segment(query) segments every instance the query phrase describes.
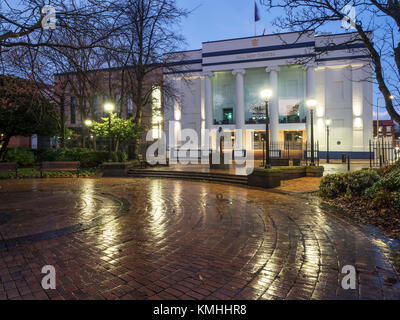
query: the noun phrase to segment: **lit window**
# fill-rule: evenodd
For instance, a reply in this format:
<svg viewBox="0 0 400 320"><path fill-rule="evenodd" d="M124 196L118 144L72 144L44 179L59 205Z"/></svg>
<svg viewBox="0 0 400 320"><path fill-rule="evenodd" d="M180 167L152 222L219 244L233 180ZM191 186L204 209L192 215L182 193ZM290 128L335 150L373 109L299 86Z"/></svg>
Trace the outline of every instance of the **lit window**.
<svg viewBox="0 0 400 320"><path fill-rule="evenodd" d="M160 87L156 86L158 87L153 87L152 98L152 135L153 139L157 139L161 138L162 122L163 121L162 114L162 106L161 99L162 99Z"/></svg>

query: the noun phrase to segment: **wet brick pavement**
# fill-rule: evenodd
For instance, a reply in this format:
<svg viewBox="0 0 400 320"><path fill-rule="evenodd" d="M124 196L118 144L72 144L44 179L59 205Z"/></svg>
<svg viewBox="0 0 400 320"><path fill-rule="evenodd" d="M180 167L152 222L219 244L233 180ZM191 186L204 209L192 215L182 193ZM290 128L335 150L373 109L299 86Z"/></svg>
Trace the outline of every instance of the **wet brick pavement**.
<svg viewBox="0 0 400 320"><path fill-rule="evenodd" d="M379 237L368 228L359 226L332 213L312 195L296 193L302 185L306 185L305 180L284 185L281 189L270 191L210 183L156 179L57 179L0 181L0 299L400 299L399 276L394 267L394 245ZM343 290L340 284L342 277L341 270L344 265L354 265L357 270L357 290ZM56 290L44 290L41 286L41 268L45 265L54 265L57 273Z"/></svg>

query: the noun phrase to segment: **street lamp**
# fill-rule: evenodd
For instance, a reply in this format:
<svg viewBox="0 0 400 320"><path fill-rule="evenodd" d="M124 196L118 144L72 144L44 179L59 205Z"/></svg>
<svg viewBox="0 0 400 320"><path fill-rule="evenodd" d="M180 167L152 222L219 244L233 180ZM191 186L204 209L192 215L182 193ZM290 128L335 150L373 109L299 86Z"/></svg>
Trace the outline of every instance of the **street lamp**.
<svg viewBox="0 0 400 320"><path fill-rule="evenodd" d="M262 98L265 102L265 111L266 131L266 135L265 139L266 143L265 166L263 166L267 169L271 168L270 159L270 148L269 127L269 100L272 95L272 91L268 89L263 89L260 94Z"/></svg>
<svg viewBox="0 0 400 320"><path fill-rule="evenodd" d="M307 102L307 106L308 106L310 110L311 134L311 161L310 165L313 166L315 166L314 155L314 131L313 118L314 110L317 104L317 101L314 99L309 99Z"/></svg>
<svg viewBox="0 0 400 320"><path fill-rule="evenodd" d="M115 106L114 105L110 103L106 103L104 106L104 110L109 114L108 120L109 118L109 150L108 161L111 162L112 162L111 156L112 150L112 141L111 136L112 138L111 131L111 115L114 110Z"/></svg>
<svg viewBox="0 0 400 320"><path fill-rule="evenodd" d="M92 120L88 119L86 120L85 120L84 124L85 122L85 124L88 128L88 143L90 149L90 128L92 125Z"/></svg>
<svg viewBox="0 0 400 320"><path fill-rule="evenodd" d="M329 147L329 135L330 131L329 133L331 122L331 120L330 119L326 119L326 123L327 137L327 155L326 162L328 163L330 162Z"/></svg>

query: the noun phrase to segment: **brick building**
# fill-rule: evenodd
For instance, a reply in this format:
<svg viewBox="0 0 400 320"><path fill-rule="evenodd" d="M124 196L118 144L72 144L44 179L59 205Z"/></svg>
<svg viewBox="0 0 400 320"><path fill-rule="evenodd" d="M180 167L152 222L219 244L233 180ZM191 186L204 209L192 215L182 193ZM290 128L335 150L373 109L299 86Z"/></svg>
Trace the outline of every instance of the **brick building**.
<svg viewBox="0 0 400 320"><path fill-rule="evenodd" d="M133 82L133 73L132 69L126 68L109 68L90 71L85 73L81 72L62 73L55 76L55 85L59 99L63 102L65 127L71 129L77 134L81 135L87 133L87 129L84 124L87 119L98 121L103 117L108 115L104 110L105 103L112 103L115 107L115 112L121 117L125 119L136 116L136 106L134 102L136 88ZM143 109L142 118L142 124L145 128L142 135L141 144L145 142L146 134L148 130L153 130L153 137L156 138L160 135L163 128L162 119L161 88L163 75L161 66L160 68L155 68L146 75L146 79L144 87L144 94L148 102Z"/></svg>
<svg viewBox="0 0 400 320"><path fill-rule="evenodd" d="M392 139L393 142L395 142L395 125L393 121L394 120L379 120L379 137L387 138L388 139ZM374 138L378 137L377 136L377 120L373 120L373 126Z"/></svg>

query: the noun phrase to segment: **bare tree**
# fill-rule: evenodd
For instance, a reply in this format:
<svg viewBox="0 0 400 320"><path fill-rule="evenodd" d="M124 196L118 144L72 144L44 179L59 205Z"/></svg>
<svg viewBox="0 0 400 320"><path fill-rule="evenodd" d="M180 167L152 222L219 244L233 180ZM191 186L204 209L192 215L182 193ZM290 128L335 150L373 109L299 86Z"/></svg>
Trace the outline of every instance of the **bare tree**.
<svg viewBox="0 0 400 320"><path fill-rule="evenodd" d="M110 7L114 1L95 0L79 1L52 1L51 4L56 7L57 23L55 30L42 30L40 10L45 5L44 1L32 1L24 1L23 5L13 8L6 1L7 9L3 6L0 12L0 34L0 55L2 66L2 73L14 74L32 80L42 88L48 88L45 93L58 106L60 114L60 126L61 146L65 146L65 107L68 90L73 92L78 99L78 105L82 122L93 109L92 98L97 79L93 72L101 66L104 61L100 61L99 49L110 36L120 28L124 28L123 24L115 24L118 19L118 13L111 11ZM23 13L30 19L24 21L20 20ZM3 17L8 17L9 22L4 24ZM56 76L60 73L66 75L62 77Z"/></svg>
<svg viewBox="0 0 400 320"><path fill-rule="evenodd" d="M134 120L137 125L142 125L143 113L144 107L152 102L152 94L156 87L163 88L164 94L167 90L162 82L158 83L154 83L154 73L162 67L169 67L164 60L164 54L168 52L175 51L184 43L184 39L179 33L178 27L182 18L188 16L188 11L179 8L174 0L124 0L119 2L115 6L114 10L122 13L120 17L120 23L125 26L113 40L115 63L124 70L120 73L122 85L125 91L121 95L121 103L125 109L127 102L127 97L131 95L136 109L135 111ZM137 159L140 140L137 139L134 143L133 154Z"/></svg>
<svg viewBox="0 0 400 320"><path fill-rule="evenodd" d="M7 48L26 46L35 47L66 47L74 48L74 44L62 43L53 39L59 30L73 30L77 28L81 30L86 27L88 32L96 32L93 28L92 20L99 20L110 19L110 7L116 1L108 0L85 0L81 1L71 0L54 0L50 1L40 0L24 0L17 4L15 1L3 0L0 4L0 47ZM48 17L47 12L43 9L50 4L53 8L56 15L56 24L55 29L49 28L44 28L45 22L51 22ZM94 43L87 44L91 46L102 39L96 38Z"/></svg>
<svg viewBox="0 0 400 320"><path fill-rule="evenodd" d="M330 27L333 22L340 23L344 20L351 24L355 32L349 36L345 43L327 43L326 46L343 46L351 42L362 41L369 53L374 68L375 78L380 91L384 97L387 111L393 120L400 124L400 115L396 101L393 97L400 94L400 20L400 2L395 0L380 1L376 0L280 0L260 0L269 10L274 9L282 10L286 13L274 20L274 25L281 29L305 32L312 30L319 30L325 27ZM355 9L356 15L355 21L351 20L343 9L347 6L351 6Z"/></svg>

